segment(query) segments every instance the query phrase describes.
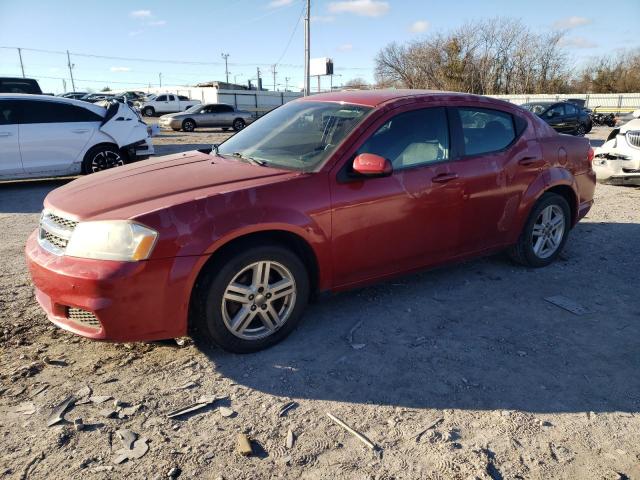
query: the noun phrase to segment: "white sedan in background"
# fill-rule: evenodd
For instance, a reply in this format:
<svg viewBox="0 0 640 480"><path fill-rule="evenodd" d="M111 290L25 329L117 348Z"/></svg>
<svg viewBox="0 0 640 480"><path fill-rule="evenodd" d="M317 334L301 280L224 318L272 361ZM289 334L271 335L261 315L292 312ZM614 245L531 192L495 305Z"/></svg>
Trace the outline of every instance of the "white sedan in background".
<svg viewBox="0 0 640 480"><path fill-rule="evenodd" d="M612 130L606 142L600 147L596 148L594 153L593 168L598 181L619 185L640 185L640 109L632 113L633 119L620 127Z"/></svg>
<svg viewBox="0 0 640 480"><path fill-rule="evenodd" d="M149 156L154 151L147 126L133 109L125 104L115 101L104 107L72 99L44 95L0 94L0 180L87 174L114 167Z"/></svg>

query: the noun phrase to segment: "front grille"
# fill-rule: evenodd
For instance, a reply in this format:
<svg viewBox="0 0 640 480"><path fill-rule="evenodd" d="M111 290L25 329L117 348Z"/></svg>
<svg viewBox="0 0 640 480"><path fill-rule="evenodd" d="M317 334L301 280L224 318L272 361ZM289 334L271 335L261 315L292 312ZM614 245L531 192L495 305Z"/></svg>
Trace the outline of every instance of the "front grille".
<svg viewBox="0 0 640 480"><path fill-rule="evenodd" d="M78 221L44 210L40 220L38 240L41 246L48 251L56 255L63 255L67 245L73 231L78 223Z"/></svg>
<svg viewBox="0 0 640 480"><path fill-rule="evenodd" d="M638 148L640 148L640 131L630 131L626 132L626 138L628 143L632 146Z"/></svg>
<svg viewBox="0 0 640 480"><path fill-rule="evenodd" d="M625 173L640 174L640 169L634 169L626 168L622 168L623 172Z"/></svg>
<svg viewBox="0 0 640 480"><path fill-rule="evenodd" d="M94 313L78 308L73 307L69 307L67 311L67 318L75 322L88 327L98 329L101 327L101 323L97 318Z"/></svg>

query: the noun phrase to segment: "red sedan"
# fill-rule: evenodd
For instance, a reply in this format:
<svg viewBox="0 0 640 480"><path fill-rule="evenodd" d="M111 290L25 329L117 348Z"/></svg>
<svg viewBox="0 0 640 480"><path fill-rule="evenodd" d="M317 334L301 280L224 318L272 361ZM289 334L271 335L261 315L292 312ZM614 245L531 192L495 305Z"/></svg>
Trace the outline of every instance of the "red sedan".
<svg viewBox="0 0 640 480"><path fill-rule="evenodd" d="M39 229L31 235L25 249L38 300L52 322L65 329L90 338L117 341L155 340L191 334L233 352L253 352L278 342L297 326L309 298L319 293L352 288L419 269L507 249L517 262L534 267L546 266L560 254L571 228L591 209L595 184L589 140L558 134L536 116L516 106L498 100L465 94L392 90L324 94L293 101L273 111L210 151L195 151L136 163L79 179L51 192L46 199Z"/></svg>

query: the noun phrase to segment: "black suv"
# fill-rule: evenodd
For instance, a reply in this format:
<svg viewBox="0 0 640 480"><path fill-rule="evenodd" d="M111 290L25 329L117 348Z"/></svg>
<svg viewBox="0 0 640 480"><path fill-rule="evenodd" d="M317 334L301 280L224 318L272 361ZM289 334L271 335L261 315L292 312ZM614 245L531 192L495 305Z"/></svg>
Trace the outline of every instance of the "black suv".
<svg viewBox="0 0 640 480"><path fill-rule="evenodd" d="M37 81L34 79L15 77L0 77L0 93L13 93L36 94L42 94L42 91Z"/></svg>
<svg viewBox="0 0 640 480"><path fill-rule="evenodd" d="M590 116L587 111L571 102L562 101L560 102L530 102L520 106L537 115L558 132L581 136L591 131L592 127L592 121Z"/></svg>

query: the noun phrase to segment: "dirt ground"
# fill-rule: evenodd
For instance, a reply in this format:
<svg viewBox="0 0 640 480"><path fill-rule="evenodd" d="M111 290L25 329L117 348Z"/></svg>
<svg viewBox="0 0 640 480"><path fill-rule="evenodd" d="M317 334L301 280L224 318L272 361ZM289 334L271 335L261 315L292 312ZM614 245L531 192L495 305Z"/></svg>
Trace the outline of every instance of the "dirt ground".
<svg viewBox="0 0 640 480"><path fill-rule="evenodd" d="M640 188L598 185L594 210L573 231L560 261L545 269L517 267L499 255L393 280L373 287L344 293L311 305L300 327L286 341L262 353L240 356L171 341L148 344L113 344L92 342L52 327L36 303L23 258L24 241L37 224L43 198L61 180L0 185L0 436L0 478L81 479L141 478L236 479L296 478L303 479L640 479L640 302L639 298ZM225 135L213 130L188 134L164 134L156 139L158 154L184 150L220 141ZM145 455L115 464L123 446L116 431L127 429L138 435L134 451ZM208 395L216 401L183 417L167 418L168 413ZM50 410L70 395L76 398L60 423L47 427ZM327 417L329 411L376 444L374 452ZM587 310L578 316L544 300L562 294ZM255 454L246 458L235 452L238 433L249 435ZM600 128L590 136L598 143L609 131ZM285 446L289 429L295 435L291 449ZM279 411L290 402L296 403L280 416ZM85 428L76 429L76 420L81 419Z"/></svg>

